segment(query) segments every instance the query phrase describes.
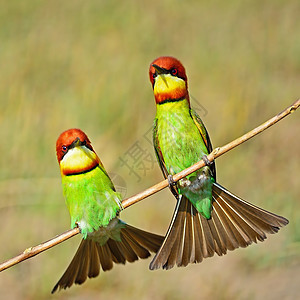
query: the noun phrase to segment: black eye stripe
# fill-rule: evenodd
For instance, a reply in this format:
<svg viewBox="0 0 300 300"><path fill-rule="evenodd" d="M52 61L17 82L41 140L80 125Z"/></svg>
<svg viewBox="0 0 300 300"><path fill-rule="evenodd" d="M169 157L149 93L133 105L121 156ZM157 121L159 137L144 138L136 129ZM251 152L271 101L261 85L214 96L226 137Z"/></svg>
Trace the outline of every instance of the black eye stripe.
<svg viewBox="0 0 300 300"><path fill-rule="evenodd" d="M62 154L62 158L67 154L70 149L74 148L74 147L72 144L68 146L64 145L61 147L63 155ZM93 149L91 145L86 143L88 142L86 140L82 142L81 141L81 146L85 146L86 147L90 150L93 151Z"/></svg>
<svg viewBox="0 0 300 300"><path fill-rule="evenodd" d="M63 145L62 148L62 152L63 156L62 154L61 161L67 153L69 149L67 146Z"/></svg>
<svg viewBox="0 0 300 300"><path fill-rule="evenodd" d="M186 81L186 76L185 78L184 74L179 74L179 72L177 68L175 67L173 67L169 69L162 68L160 68L164 70L164 72L162 74L169 74L173 77L176 77L182 79L184 81ZM156 81L156 77L161 74L159 74L156 70L155 73L152 73L153 83L152 85L153 89Z"/></svg>
<svg viewBox="0 0 300 300"><path fill-rule="evenodd" d="M92 146L88 144L85 145L85 146L92 151L93 151Z"/></svg>

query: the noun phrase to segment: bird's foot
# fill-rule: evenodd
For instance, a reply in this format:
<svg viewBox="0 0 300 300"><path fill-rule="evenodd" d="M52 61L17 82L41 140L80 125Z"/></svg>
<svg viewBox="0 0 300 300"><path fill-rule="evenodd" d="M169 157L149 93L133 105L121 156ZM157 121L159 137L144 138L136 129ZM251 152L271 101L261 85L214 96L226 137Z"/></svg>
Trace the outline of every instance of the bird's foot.
<svg viewBox="0 0 300 300"><path fill-rule="evenodd" d="M207 167L208 166L209 166L213 164L213 161L210 161L206 155L204 155L203 154L202 159Z"/></svg>
<svg viewBox="0 0 300 300"><path fill-rule="evenodd" d="M168 179L169 187L173 195L178 199L178 192L176 188L175 190L176 183L173 178L173 176L169 174L167 178Z"/></svg>
<svg viewBox="0 0 300 300"><path fill-rule="evenodd" d="M176 185L176 182L174 180L172 175L170 173L167 178L168 180L169 185L170 189L171 187Z"/></svg>

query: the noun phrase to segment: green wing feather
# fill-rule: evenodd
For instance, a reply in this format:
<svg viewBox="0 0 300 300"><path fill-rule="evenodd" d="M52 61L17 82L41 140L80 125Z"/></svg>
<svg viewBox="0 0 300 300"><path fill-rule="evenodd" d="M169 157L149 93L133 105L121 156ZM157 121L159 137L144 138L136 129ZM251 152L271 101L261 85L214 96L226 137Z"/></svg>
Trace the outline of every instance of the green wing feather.
<svg viewBox="0 0 300 300"><path fill-rule="evenodd" d="M194 122L198 129L200 134L202 137L203 141L205 144L207 148L209 153L212 152L213 149L212 144L210 140L209 135L201 119L196 112L192 109L190 109L190 114ZM216 180L216 169L214 161L210 166L209 165L214 180Z"/></svg>
<svg viewBox="0 0 300 300"><path fill-rule="evenodd" d="M165 179L168 177L169 173L168 173L166 165L160 148L158 136L157 131L157 119L154 120L153 133L153 142L156 155L158 161L161 169L163 173L163 175ZM178 189L176 185L169 189L171 190L171 191L178 200L179 194Z"/></svg>
<svg viewBox="0 0 300 300"><path fill-rule="evenodd" d="M167 170L166 164L165 164L163 156L160 148L158 136L157 129L157 119L154 120L153 133L153 142L156 155L158 161L161 169L163 173L164 178L168 178L167 177L169 174Z"/></svg>

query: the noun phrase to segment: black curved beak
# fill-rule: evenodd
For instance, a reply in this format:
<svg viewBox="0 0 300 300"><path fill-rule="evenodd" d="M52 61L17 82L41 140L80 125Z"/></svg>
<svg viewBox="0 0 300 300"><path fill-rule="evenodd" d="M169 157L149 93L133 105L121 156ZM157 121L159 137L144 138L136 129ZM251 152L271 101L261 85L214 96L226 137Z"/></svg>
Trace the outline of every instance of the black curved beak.
<svg viewBox="0 0 300 300"><path fill-rule="evenodd" d="M69 147L69 149L74 148L78 146L80 146L84 144L85 143L81 142L80 138L78 136L72 143Z"/></svg>
<svg viewBox="0 0 300 300"><path fill-rule="evenodd" d="M169 71L163 68L158 66L159 65L153 64L151 65L154 67L158 74L168 74L169 72Z"/></svg>

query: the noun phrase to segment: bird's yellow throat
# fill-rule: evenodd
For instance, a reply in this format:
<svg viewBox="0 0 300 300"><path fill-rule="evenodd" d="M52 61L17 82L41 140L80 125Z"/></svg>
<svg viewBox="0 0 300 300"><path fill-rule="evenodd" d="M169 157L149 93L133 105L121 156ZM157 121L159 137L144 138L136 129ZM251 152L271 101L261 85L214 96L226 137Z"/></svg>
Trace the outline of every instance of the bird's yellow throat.
<svg viewBox="0 0 300 300"><path fill-rule="evenodd" d="M63 175L74 175L84 173L89 171L93 169L97 166L99 165L100 161L96 153L84 146L78 146L73 148L68 151L60 162L60 167L62 176Z"/></svg>
<svg viewBox="0 0 300 300"><path fill-rule="evenodd" d="M165 102L174 101L187 97L187 89L186 84L184 80L175 76L173 76L169 74L159 74L156 79L155 81L154 88L154 94L156 101L157 105Z"/></svg>

